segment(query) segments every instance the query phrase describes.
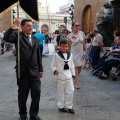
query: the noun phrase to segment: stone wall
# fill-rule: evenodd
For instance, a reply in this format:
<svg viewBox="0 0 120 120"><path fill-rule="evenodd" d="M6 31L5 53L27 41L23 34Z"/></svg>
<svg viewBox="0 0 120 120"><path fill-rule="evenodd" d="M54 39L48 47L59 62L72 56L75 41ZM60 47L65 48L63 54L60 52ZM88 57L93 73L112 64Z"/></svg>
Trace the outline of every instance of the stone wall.
<svg viewBox="0 0 120 120"><path fill-rule="evenodd" d="M4 31L8 29L11 25L12 21L11 16L11 11L8 12L4 15L0 16L0 31Z"/></svg>
<svg viewBox="0 0 120 120"><path fill-rule="evenodd" d="M84 8L88 5L90 5L92 7L94 18L94 27L96 24L96 17L95 17L97 13L101 11L102 9L102 4L107 1L110 1L108 0L74 0L74 7L75 5L74 10L74 15L75 21L78 21L80 23L81 27L82 30L84 28L82 28L83 14Z"/></svg>

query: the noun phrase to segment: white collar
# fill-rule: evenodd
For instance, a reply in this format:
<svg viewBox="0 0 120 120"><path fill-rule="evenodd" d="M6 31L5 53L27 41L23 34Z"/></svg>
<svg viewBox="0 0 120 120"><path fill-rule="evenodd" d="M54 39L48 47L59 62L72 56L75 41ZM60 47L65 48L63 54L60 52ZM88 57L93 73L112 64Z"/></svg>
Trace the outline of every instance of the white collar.
<svg viewBox="0 0 120 120"><path fill-rule="evenodd" d="M29 35L26 34L24 33L26 36L30 36L28 37L31 38L31 34Z"/></svg>

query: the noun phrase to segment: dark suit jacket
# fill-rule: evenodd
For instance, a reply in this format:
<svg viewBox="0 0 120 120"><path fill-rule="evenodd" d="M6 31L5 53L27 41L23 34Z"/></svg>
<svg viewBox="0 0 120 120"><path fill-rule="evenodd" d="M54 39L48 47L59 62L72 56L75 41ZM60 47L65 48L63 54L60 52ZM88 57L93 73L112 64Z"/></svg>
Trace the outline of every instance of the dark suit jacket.
<svg viewBox="0 0 120 120"><path fill-rule="evenodd" d="M23 78L25 74L28 74L28 71L30 75L34 77L34 76L38 76L39 71L40 72L43 72L42 61L40 54L39 43L38 45L39 40L35 37L32 34L31 36L32 42L32 46L30 46L29 42L26 36L23 32L20 32L20 76L21 80ZM18 34L17 32L13 32L15 31L11 28L10 28L5 32L4 39L5 41L10 42L15 44L16 48L16 52L17 54L18 47L17 43L18 39ZM16 73L18 73L18 66L17 62L18 64L18 60L16 57ZM30 57L32 52L33 50L33 54L32 58Z"/></svg>

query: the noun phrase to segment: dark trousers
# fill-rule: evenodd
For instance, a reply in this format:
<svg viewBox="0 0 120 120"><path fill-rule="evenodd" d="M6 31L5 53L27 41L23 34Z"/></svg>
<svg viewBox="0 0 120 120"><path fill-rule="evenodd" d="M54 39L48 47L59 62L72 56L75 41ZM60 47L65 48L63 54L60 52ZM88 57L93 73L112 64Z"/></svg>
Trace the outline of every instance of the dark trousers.
<svg viewBox="0 0 120 120"><path fill-rule="evenodd" d="M50 44L52 39L53 38L49 38Z"/></svg>
<svg viewBox="0 0 120 120"><path fill-rule="evenodd" d="M4 43L1 43L1 54L4 54Z"/></svg>
<svg viewBox="0 0 120 120"><path fill-rule="evenodd" d="M96 65L100 57L100 47L98 46L94 46L92 50L92 67Z"/></svg>
<svg viewBox="0 0 120 120"><path fill-rule="evenodd" d="M105 61L102 67L102 71L107 75L109 76L110 70L113 68L111 67L118 66L120 63L120 61L118 60L111 59L106 61Z"/></svg>
<svg viewBox="0 0 120 120"><path fill-rule="evenodd" d="M41 44L39 45L41 58L42 58L43 48L43 44Z"/></svg>
<svg viewBox="0 0 120 120"><path fill-rule="evenodd" d="M38 113L39 109L39 105L41 90L41 84L40 79L37 75L37 77L33 77L29 76L26 75L21 81L22 82L18 82L18 99L19 113L20 115L25 114L27 114L27 109L26 104L29 92L30 90L31 94L31 104L30 109L29 113L30 111L30 116L36 116Z"/></svg>

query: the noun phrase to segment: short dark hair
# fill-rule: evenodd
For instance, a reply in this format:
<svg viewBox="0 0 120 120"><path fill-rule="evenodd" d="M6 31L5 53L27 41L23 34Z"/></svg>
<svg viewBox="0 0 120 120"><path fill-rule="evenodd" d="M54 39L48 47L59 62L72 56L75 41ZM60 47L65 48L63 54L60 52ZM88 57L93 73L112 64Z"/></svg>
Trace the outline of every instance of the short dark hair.
<svg viewBox="0 0 120 120"><path fill-rule="evenodd" d="M84 33L86 34L84 35L90 34L90 32L88 31Z"/></svg>
<svg viewBox="0 0 120 120"><path fill-rule="evenodd" d="M69 30L68 32L68 29L65 28L64 30L65 32L66 30L68 35Z"/></svg>
<svg viewBox="0 0 120 120"><path fill-rule="evenodd" d="M91 42L91 38L88 37L87 39L87 43L90 43Z"/></svg>
<svg viewBox="0 0 120 120"><path fill-rule="evenodd" d="M114 33L116 36L120 36L120 30L115 30Z"/></svg>
<svg viewBox="0 0 120 120"><path fill-rule="evenodd" d="M26 22L32 22L32 20L28 19L23 19L21 22L21 26L24 26Z"/></svg>
<svg viewBox="0 0 120 120"><path fill-rule="evenodd" d="M93 38L94 36L94 34L92 33L89 34L91 35L87 36Z"/></svg>
<svg viewBox="0 0 120 120"><path fill-rule="evenodd" d="M59 31L57 30L56 29L55 34L59 34Z"/></svg>
<svg viewBox="0 0 120 120"><path fill-rule="evenodd" d="M60 45L64 44L68 44L70 43L66 40L61 40L60 43Z"/></svg>

